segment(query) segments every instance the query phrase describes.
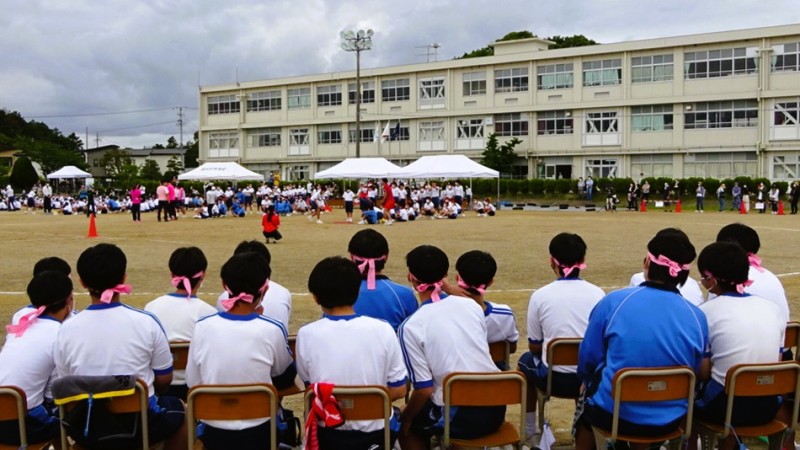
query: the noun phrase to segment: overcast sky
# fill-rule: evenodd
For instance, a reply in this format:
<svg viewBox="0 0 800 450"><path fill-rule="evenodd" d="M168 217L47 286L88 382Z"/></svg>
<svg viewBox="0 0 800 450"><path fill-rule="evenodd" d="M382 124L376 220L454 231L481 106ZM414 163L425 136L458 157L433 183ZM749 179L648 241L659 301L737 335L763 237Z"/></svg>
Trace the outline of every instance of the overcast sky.
<svg viewBox="0 0 800 450"><path fill-rule="evenodd" d="M339 49L339 31L348 29L373 28L373 50L362 54L362 67L378 67L425 62L425 44L440 43L439 60L449 59L481 47L511 31L528 30L540 36L583 34L602 43L795 23L800 23L799 0L660 0L494 0L365 0L357 1L335 0L3 0L3 11L0 15L0 107L60 129L65 135L75 132L83 141L88 127L90 148L95 146L97 134L101 145L115 144L137 148L165 142L170 135L179 138L178 107L185 107L184 142L197 130L198 85L227 83L244 81L354 69L354 55Z"/></svg>

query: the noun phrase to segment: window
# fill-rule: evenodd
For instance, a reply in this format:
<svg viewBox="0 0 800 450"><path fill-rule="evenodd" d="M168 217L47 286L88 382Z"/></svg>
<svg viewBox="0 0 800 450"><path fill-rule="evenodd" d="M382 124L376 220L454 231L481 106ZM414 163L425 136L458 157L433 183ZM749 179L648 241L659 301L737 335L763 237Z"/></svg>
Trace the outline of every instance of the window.
<svg viewBox="0 0 800 450"><path fill-rule="evenodd" d="M651 154L649 155L631 155L630 174L637 174L643 173L653 177L662 177L673 178L673 158L672 154ZM651 186L651 193L662 187Z"/></svg>
<svg viewBox="0 0 800 450"><path fill-rule="evenodd" d="M621 67L621 59L609 59L611 60L588 61L583 63L583 86L587 87L592 86L616 85L621 83L622 70Z"/></svg>
<svg viewBox="0 0 800 450"><path fill-rule="evenodd" d="M486 72L470 72L462 74L463 96L467 96L482 95L486 94Z"/></svg>
<svg viewBox="0 0 800 450"><path fill-rule="evenodd" d="M289 167L288 172L288 180L293 181L308 180L309 178L310 169L308 165L294 165Z"/></svg>
<svg viewBox="0 0 800 450"><path fill-rule="evenodd" d="M382 100L387 102L409 100L410 98L410 83L409 79L398 79L396 80L390 80L382 81Z"/></svg>
<svg viewBox="0 0 800 450"><path fill-rule="evenodd" d="M547 111L537 113L537 135L573 134L573 119L571 111Z"/></svg>
<svg viewBox="0 0 800 450"><path fill-rule="evenodd" d="M796 71L800 70L800 43L796 42L772 46L773 52L771 67L772 72L789 71Z"/></svg>
<svg viewBox="0 0 800 450"><path fill-rule="evenodd" d="M310 154L309 135L309 128L289 128L289 136L288 155L305 155Z"/></svg>
<svg viewBox="0 0 800 450"><path fill-rule="evenodd" d="M361 82L362 89L361 90L361 104L371 103L375 103L375 84L372 80L367 82ZM348 83L348 100L349 104L356 104L356 83Z"/></svg>
<svg viewBox="0 0 800 450"><path fill-rule="evenodd" d="M755 151L741 152L701 153L695 153L687 154L684 158L684 177L694 177L723 179L728 178L732 178L746 174L757 173L757 156Z"/></svg>
<svg viewBox="0 0 800 450"><path fill-rule="evenodd" d="M255 92L248 95L247 102L247 112L276 110L280 110L282 105L282 97L280 89L273 91L269 91Z"/></svg>
<svg viewBox="0 0 800 450"><path fill-rule="evenodd" d="M528 91L529 80L528 79L528 68L526 67L521 68L503 69L495 70L494 74L495 82L495 92L498 93Z"/></svg>
<svg viewBox="0 0 800 450"><path fill-rule="evenodd" d="M259 129L248 130L248 138L250 147L258 147L281 146L281 129L277 128L259 128Z"/></svg>
<svg viewBox="0 0 800 450"><path fill-rule="evenodd" d="M318 106L334 106L342 104L342 100L341 85L331 85L327 86L317 86L317 98Z"/></svg>
<svg viewBox="0 0 800 450"><path fill-rule="evenodd" d="M601 178L617 177L618 161L615 159L591 159L586 161L586 176L592 176L594 179ZM595 188L600 188L597 184Z"/></svg>
<svg viewBox="0 0 800 450"><path fill-rule="evenodd" d="M798 178L798 174L800 174L800 159L797 152L790 152L772 156L772 179L790 180L794 180Z"/></svg>
<svg viewBox="0 0 800 450"><path fill-rule="evenodd" d="M239 133L236 131L222 131L209 133L209 158L238 157L239 153Z"/></svg>
<svg viewBox="0 0 800 450"><path fill-rule="evenodd" d="M435 121L419 121L419 141L442 141L445 139L444 128L444 121L439 120Z"/></svg>
<svg viewBox="0 0 800 450"><path fill-rule="evenodd" d="M287 99L288 109L303 109L310 108L311 104L311 92L310 88L298 88L294 89L288 89L287 94Z"/></svg>
<svg viewBox="0 0 800 450"><path fill-rule="evenodd" d="M361 137L360 142L372 142L375 140L376 130L380 135L380 130L369 127L362 123L360 126L360 133ZM350 125L348 132L348 142L352 143L356 142L356 132L355 125Z"/></svg>
<svg viewBox="0 0 800 450"><path fill-rule="evenodd" d="M209 96L207 102L209 115L223 114L236 113L240 113L240 101L238 100L236 95L222 95L218 96Z"/></svg>
<svg viewBox="0 0 800 450"><path fill-rule="evenodd" d="M342 142L342 136L341 125L319 125L317 132L317 140L319 144L338 144Z"/></svg>
<svg viewBox="0 0 800 450"><path fill-rule="evenodd" d="M732 127L755 127L758 123L758 104L756 100L738 100L736 101L708 102L691 104L687 106L687 110L685 114L685 129L731 128Z"/></svg>
<svg viewBox="0 0 800 450"><path fill-rule="evenodd" d="M771 138L779 140L796 140L800 139L800 98L791 98L789 99L776 99L774 103L771 128Z"/></svg>
<svg viewBox="0 0 800 450"><path fill-rule="evenodd" d="M557 64L537 66L537 89L542 90L554 89L571 88L574 86L573 63L566 63L564 64Z"/></svg>
<svg viewBox="0 0 800 450"><path fill-rule="evenodd" d="M684 53L684 79L695 79L710 78L744 74L753 74L757 73L757 47L740 47L706 51L688 52Z"/></svg>
<svg viewBox="0 0 800 450"><path fill-rule="evenodd" d="M456 139L467 139L484 138L484 120L481 118L475 118L471 119L461 119L457 120L457 128Z"/></svg>
<svg viewBox="0 0 800 450"><path fill-rule="evenodd" d="M637 106L632 107L631 112L631 127L634 132L673 130L673 107L670 103L669 105L659 105Z"/></svg>
<svg viewBox="0 0 800 450"><path fill-rule="evenodd" d="M418 101L420 109L441 108L445 107L445 86L443 77L435 77L437 78L421 79L419 81L419 96Z"/></svg>
<svg viewBox="0 0 800 450"><path fill-rule="evenodd" d="M528 114L514 113L512 114L501 114L495 116L495 134L498 136L528 136Z"/></svg>
<svg viewBox="0 0 800 450"><path fill-rule="evenodd" d="M632 83L652 82L673 80L674 67L672 54L659 55L636 57L631 58L632 71L631 75Z"/></svg>
<svg viewBox="0 0 800 450"><path fill-rule="evenodd" d="M590 134L595 133L619 133L618 125L617 112L591 112L586 114L586 133Z"/></svg>

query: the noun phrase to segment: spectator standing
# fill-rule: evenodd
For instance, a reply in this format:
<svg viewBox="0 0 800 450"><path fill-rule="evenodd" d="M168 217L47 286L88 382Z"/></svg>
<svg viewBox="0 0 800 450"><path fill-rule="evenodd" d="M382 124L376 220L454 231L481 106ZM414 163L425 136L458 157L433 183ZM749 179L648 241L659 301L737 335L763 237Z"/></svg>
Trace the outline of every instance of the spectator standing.
<svg viewBox="0 0 800 450"><path fill-rule="evenodd" d="M706 191L702 184L702 182L698 181L696 192L696 212L704 213L704 199Z"/></svg>
<svg viewBox="0 0 800 450"><path fill-rule="evenodd" d="M732 188L732 210L736 211L740 210L742 199L742 189L739 185L738 182L734 182L734 186Z"/></svg>
<svg viewBox="0 0 800 450"><path fill-rule="evenodd" d="M592 176L588 176L585 182L586 200L591 202L593 193L594 185L594 181L592 178Z"/></svg>
<svg viewBox="0 0 800 450"><path fill-rule="evenodd" d="M725 183L721 183L718 188L716 194L717 192L717 196L719 205L719 211L722 212L725 210L725 190L726 188Z"/></svg>

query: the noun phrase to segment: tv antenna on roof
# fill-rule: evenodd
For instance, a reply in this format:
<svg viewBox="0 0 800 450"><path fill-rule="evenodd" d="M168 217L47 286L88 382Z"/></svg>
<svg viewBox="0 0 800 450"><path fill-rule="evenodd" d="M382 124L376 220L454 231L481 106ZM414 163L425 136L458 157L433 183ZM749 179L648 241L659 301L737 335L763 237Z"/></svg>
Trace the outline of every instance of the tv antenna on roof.
<svg viewBox="0 0 800 450"><path fill-rule="evenodd" d="M431 62L432 57L434 62L438 61L438 50L442 45L439 43L432 43L426 45L414 47L420 49L425 49L425 53L421 54L417 54L416 56L425 56L427 62Z"/></svg>

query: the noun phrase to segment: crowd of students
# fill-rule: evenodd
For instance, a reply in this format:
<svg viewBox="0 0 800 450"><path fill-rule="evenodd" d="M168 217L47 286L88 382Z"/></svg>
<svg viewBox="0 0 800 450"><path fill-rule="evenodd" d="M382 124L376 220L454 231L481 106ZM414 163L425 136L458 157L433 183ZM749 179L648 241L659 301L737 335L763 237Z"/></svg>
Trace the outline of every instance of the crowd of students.
<svg viewBox="0 0 800 450"><path fill-rule="evenodd" d="M394 401L407 395L407 382L413 389L404 407L393 414L391 430L402 449L426 449L430 438L443 432L443 380L450 372L495 372L509 368L491 358L488 344L506 341L515 352L518 333L512 308L486 300L498 271L492 255L476 249L457 258L454 281L448 281L449 257L436 246L420 245L405 255L408 285L397 284L382 273L390 255L388 240L372 228L355 232L347 247L348 257L328 257L317 263L308 277L308 288L323 317L298 329L294 355L288 346L291 293L271 279L271 257L266 245L255 241L241 242L219 272L224 288L215 307L195 296L208 275L206 255L197 247L177 248L167 262L174 291L149 302L142 311L123 304L119 295L132 292L126 282L127 262L124 252L111 243L86 248L76 263L78 278L91 297L91 306L75 313L70 265L56 256L38 261L27 289L31 304L14 314L0 358L0 385L17 385L26 392L28 403L28 436L31 441L52 439L58 429L49 387L54 380L66 376L132 374L146 383L151 399L148 420L152 442L164 441L166 449L187 447L183 402L188 389L196 385L270 383L280 390L292 386L297 376L320 397L317 404L336 409L330 385L385 385ZM633 275L630 287L608 293L582 278L588 246L578 234L560 233L551 239L547 261L556 279L533 292L527 310L528 351L520 357L518 367L529 380L526 432L531 448L539 443L535 386L544 387L548 363L541 358L554 338L582 337L578 367L554 367L554 395L579 397L574 433L577 450L594 448L591 426L609 429L612 409L611 381L617 371L629 367L689 366L701 382L695 411L699 417L721 421L727 404L724 386L727 369L737 364L777 362L782 359L784 331L790 312L779 278L760 265L758 234L741 223L722 227L715 241L702 250L696 259L707 300L688 274L697 252L685 233L675 228L662 229L647 243L642 273ZM383 421L345 421L334 427L314 414L308 424L311 449L382 449ZM198 435L208 449L261 448L270 438L269 418L240 421L205 421L198 425ZM620 434L659 435L679 427L688 409L685 402L631 404L621 410ZM450 431L453 438L475 438L494 432L504 420L506 407L461 407L454 414ZM777 397L737 399L742 414L734 417L732 426L757 425L785 412ZM190 341L186 373L173 372L169 341ZM19 445L15 421L0 422L0 443ZM72 436L80 442L103 426ZM729 449L737 442L732 435L720 448Z"/></svg>

